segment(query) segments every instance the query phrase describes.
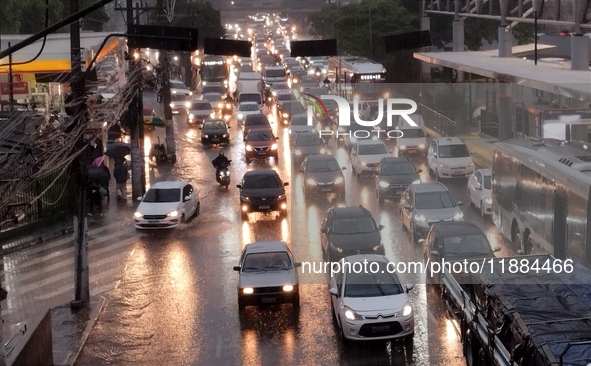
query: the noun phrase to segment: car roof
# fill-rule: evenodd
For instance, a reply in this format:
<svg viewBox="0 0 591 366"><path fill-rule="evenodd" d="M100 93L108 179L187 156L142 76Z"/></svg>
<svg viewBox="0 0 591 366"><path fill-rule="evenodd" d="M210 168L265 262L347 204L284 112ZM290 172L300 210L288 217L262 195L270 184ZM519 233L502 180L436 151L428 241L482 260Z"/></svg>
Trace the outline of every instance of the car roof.
<svg viewBox="0 0 591 366"><path fill-rule="evenodd" d="M161 181L163 182L158 182L151 185L150 189L154 188L157 189L165 189L176 188L180 188L187 182L179 181Z"/></svg>
<svg viewBox="0 0 591 366"><path fill-rule="evenodd" d="M434 230L435 230L443 237L447 236L464 235L473 235L478 234L485 235L483 231L479 227L472 223L468 222L443 222L441 223L435 223L432 225Z"/></svg>
<svg viewBox="0 0 591 366"><path fill-rule="evenodd" d="M399 157L388 157L384 158L379 162L382 164L402 163L411 163L412 165L412 161L406 156L403 156Z"/></svg>
<svg viewBox="0 0 591 366"><path fill-rule="evenodd" d="M439 146L456 145L465 145L465 143L460 138L456 137L440 137L435 139L438 141Z"/></svg>
<svg viewBox="0 0 591 366"><path fill-rule="evenodd" d="M224 122L225 124L225 120L218 118L214 118L216 119L207 119L203 122L205 123L210 122Z"/></svg>
<svg viewBox="0 0 591 366"><path fill-rule="evenodd" d="M257 170L252 170L245 173L244 177L257 176L278 176L278 174L275 170L269 169L255 169Z"/></svg>
<svg viewBox="0 0 591 366"><path fill-rule="evenodd" d="M414 184L411 185L416 193L420 193L441 192L449 192L448 188L446 186L439 182L426 182L428 183Z"/></svg>
<svg viewBox="0 0 591 366"><path fill-rule="evenodd" d="M258 105L258 103L253 101L243 101L245 102L240 102L239 105L244 105L251 104L259 106Z"/></svg>
<svg viewBox="0 0 591 366"><path fill-rule="evenodd" d="M332 155L318 154L314 154L316 155L311 155L307 156L307 162L327 161L336 161L336 158Z"/></svg>
<svg viewBox="0 0 591 366"><path fill-rule="evenodd" d="M245 117L245 122L249 120L268 120L268 118L263 114L250 114L246 116Z"/></svg>
<svg viewBox="0 0 591 366"><path fill-rule="evenodd" d="M286 242L276 241L267 241L265 242L257 242L251 243L246 245L244 250L246 254L253 253L259 253L272 252L285 251L289 252Z"/></svg>
<svg viewBox="0 0 591 366"><path fill-rule="evenodd" d="M359 255L354 255L346 257L343 259L347 262L352 263L362 262L362 263L366 260L369 262L379 262L388 263L390 262L385 256L373 254L357 254Z"/></svg>
<svg viewBox="0 0 591 366"><path fill-rule="evenodd" d="M383 141L381 140L366 139L362 139L357 142L360 145L375 145L379 144L381 145L385 145Z"/></svg>
<svg viewBox="0 0 591 366"><path fill-rule="evenodd" d="M333 217L348 218L363 217L372 216L368 210L362 206L347 206L343 207L333 207Z"/></svg>

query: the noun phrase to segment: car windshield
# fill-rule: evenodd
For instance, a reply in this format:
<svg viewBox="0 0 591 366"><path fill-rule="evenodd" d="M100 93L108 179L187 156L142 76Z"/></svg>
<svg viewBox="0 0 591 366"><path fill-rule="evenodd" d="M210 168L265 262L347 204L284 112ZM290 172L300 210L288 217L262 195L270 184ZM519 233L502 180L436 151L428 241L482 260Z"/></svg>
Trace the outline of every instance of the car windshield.
<svg viewBox="0 0 591 366"><path fill-rule="evenodd" d="M283 108L283 110L289 112L293 115L297 114L301 114L305 113L305 110L301 103L297 102L291 102L293 103L285 104Z"/></svg>
<svg viewBox="0 0 591 366"><path fill-rule="evenodd" d="M345 270L347 275L344 293L344 297L355 298L382 297L398 295L404 293L404 289L396 277L388 271L387 263L381 262L369 262L373 271L362 271L358 272Z"/></svg>
<svg viewBox="0 0 591 366"><path fill-rule="evenodd" d="M284 90L289 89L289 86L286 84L273 84L273 90Z"/></svg>
<svg viewBox="0 0 591 366"><path fill-rule="evenodd" d="M318 82L316 78L317 77L308 76L310 77L303 77L301 81L303 83L312 83L317 84Z"/></svg>
<svg viewBox="0 0 591 366"><path fill-rule="evenodd" d="M211 111L212 109L210 103L206 102L194 102L192 105L191 109L194 110L202 110Z"/></svg>
<svg viewBox="0 0 591 366"><path fill-rule="evenodd" d="M208 94L203 96L204 99L209 101L212 102L221 101L222 99L221 95L217 94Z"/></svg>
<svg viewBox="0 0 591 366"><path fill-rule="evenodd" d="M181 94L171 94L171 101L187 101L187 97L185 95Z"/></svg>
<svg viewBox="0 0 591 366"><path fill-rule="evenodd" d="M300 134L296 137L295 144L297 146L315 146L324 145L324 140L317 135L318 134L314 134L308 135Z"/></svg>
<svg viewBox="0 0 591 366"><path fill-rule="evenodd" d="M446 192L432 192L430 193L417 193L415 196L415 208L419 210L437 209L452 208L456 206L456 203L450 193Z"/></svg>
<svg viewBox="0 0 591 366"><path fill-rule="evenodd" d="M224 92L223 88L219 86L207 86L209 87L204 87L202 91L202 94L214 93L221 94Z"/></svg>
<svg viewBox="0 0 591 366"><path fill-rule="evenodd" d="M307 71L306 71L302 69L298 69L296 70L292 70L291 74L294 76L299 77L307 75Z"/></svg>
<svg viewBox="0 0 591 366"><path fill-rule="evenodd" d="M261 100L261 96L258 94L240 94L240 98L239 96L241 102L255 102L259 103Z"/></svg>
<svg viewBox="0 0 591 366"><path fill-rule="evenodd" d="M242 189L271 189L278 188L282 187L280 180L276 176L270 175L253 175L246 178Z"/></svg>
<svg viewBox="0 0 591 366"><path fill-rule="evenodd" d="M240 65L239 71L242 72L252 72L252 66L250 65L242 65L241 67Z"/></svg>
<svg viewBox="0 0 591 366"><path fill-rule="evenodd" d="M290 125L297 126L303 126L307 125L307 117L305 116L294 116L291 118Z"/></svg>
<svg viewBox="0 0 591 366"><path fill-rule="evenodd" d="M221 121L208 121L210 122L205 122L203 125L203 130L221 130L219 129L225 130L227 126L225 122Z"/></svg>
<svg viewBox="0 0 591 366"><path fill-rule="evenodd" d="M188 90L186 86L183 83L179 82L170 81L170 88L179 89Z"/></svg>
<svg viewBox="0 0 591 366"><path fill-rule="evenodd" d="M488 175L484 176L484 188L490 190L491 188L491 175Z"/></svg>
<svg viewBox="0 0 591 366"><path fill-rule="evenodd" d="M277 97L277 100L283 101L287 101L292 99L292 95L287 93L283 94L279 94Z"/></svg>
<svg viewBox="0 0 591 366"><path fill-rule="evenodd" d="M275 139L272 132L271 131L257 130L253 130L255 131L250 131L247 138L248 141L271 141Z"/></svg>
<svg viewBox="0 0 591 366"><path fill-rule="evenodd" d="M268 70L265 72L265 76L268 77L285 77L286 73L286 71L284 70Z"/></svg>
<svg viewBox="0 0 591 366"><path fill-rule="evenodd" d="M416 172L413 163L398 163L394 164L386 164L382 165L382 168L380 174L383 175L412 175L416 174Z"/></svg>
<svg viewBox="0 0 591 366"><path fill-rule="evenodd" d="M249 125L268 125L269 123L268 119L264 115L260 114L262 115L251 115L247 116L245 123Z"/></svg>
<svg viewBox="0 0 591 366"><path fill-rule="evenodd" d="M336 171L340 170L340 168L336 160L332 160L310 161L308 162L306 170L313 173L328 172Z"/></svg>
<svg viewBox="0 0 591 366"><path fill-rule="evenodd" d="M176 188L164 189L153 188L148 190L143 199L143 202L152 203L159 203L176 202L180 202L180 189Z"/></svg>
<svg viewBox="0 0 591 366"><path fill-rule="evenodd" d="M456 145L445 145L439 147L439 158L453 158L470 157L470 153L466 145L462 144Z"/></svg>
<svg viewBox="0 0 591 366"><path fill-rule="evenodd" d="M479 234L474 234L472 235L461 235L444 237L443 240L445 254L460 255L487 255L491 253L490 246L485 235Z"/></svg>
<svg viewBox="0 0 591 366"><path fill-rule="evenodd" d="M332 226L332 234L359 234L376 232L378 230L375 223L373 219L369 217L357 217L353 218L345 218L335 219Z"/></svg>
<svg viewBox="0 0 591 366"><path fill-rule="evenodd" d="M425 134L422 129L401 129L400 131L403 133L402 138L424 138L425 136Z"/></svg>
<svg viewBox="0 0 591 366"><path fill-rule="evenodd" d="M289 270L293 269L292 262L287 252L268 252L264 253L255 253L247 254L242 267L242 272L259 272Z"/></svg>
<svg viewBox="0 0 591 366"><path fill-rule="evenodd" d="M258 104L244 103L245 104L240 104L239 111L255 111L259 110L259 108Z"/></svg>
<svg viewBox="0 0 591 366"><path fill-rule="evenodd" d="M369 144L367 145L359 145L358 151L358 155L373 155L384 154L388 154L388 150L384 144Z"/></svg>

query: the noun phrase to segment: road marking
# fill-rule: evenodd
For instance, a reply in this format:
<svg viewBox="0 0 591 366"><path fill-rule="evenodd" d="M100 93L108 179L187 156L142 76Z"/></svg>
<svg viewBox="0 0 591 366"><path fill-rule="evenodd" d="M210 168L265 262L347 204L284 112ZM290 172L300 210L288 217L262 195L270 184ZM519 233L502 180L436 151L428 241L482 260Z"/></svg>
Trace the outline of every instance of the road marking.
<svg viewBox="0 0 591 366"><path fill-rule="evenodd" d="M216 358L220 358L221 354L222 339L221 335L218 335L217 345L216 350Z"/></svg>
<svg viewBox="0 0 591 366"><path fill-rule="evenodd" d="M74 282L72 281L66 285L62 286L53 292L44 294L39 296L32 296L37 300L46 300L51 298L62 294L74 289ZM91 290L92 288L92 282L97 282L101 280L110 276L114 276L121 272L123 266L118 266L111 269L100 273L95 276L90 275ZM74 278L73 272L69 273L66 273L66 278ZM21 294L23 292L18 292Z"/></svg>

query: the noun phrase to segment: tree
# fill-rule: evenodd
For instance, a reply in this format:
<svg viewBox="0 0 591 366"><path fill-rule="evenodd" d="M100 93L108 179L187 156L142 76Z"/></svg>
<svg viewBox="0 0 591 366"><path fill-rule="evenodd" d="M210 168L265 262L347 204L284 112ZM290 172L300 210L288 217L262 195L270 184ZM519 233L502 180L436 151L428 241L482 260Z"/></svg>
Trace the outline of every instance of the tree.
<svg viewBox="0 0 591 366"><path fill-rule="evenodd" d="M220 11L214 8L210 2L195 2L187 0L176 1L175 14L183 14L173 21L175 27L187 27L198 28L199 32L200 44L204 37L205 38L217 38L225 36L225 30L222 24L221 19Z"/></svg>

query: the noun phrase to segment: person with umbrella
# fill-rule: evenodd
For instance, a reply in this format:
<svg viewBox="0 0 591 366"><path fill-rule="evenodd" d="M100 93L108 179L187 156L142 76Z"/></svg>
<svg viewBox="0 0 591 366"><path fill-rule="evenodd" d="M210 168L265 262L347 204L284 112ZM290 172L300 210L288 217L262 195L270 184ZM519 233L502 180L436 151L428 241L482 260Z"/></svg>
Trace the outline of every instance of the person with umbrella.
<svg viewBox="0 0 591 366"><path fill-rule="evenodd" d="M116 181L117 193L117 198L119 202L126 202L127 198L127 183L129 176L128 167L124 159L115 159L115 165L113 175Z"/></svg>

